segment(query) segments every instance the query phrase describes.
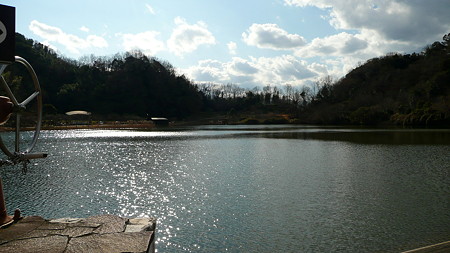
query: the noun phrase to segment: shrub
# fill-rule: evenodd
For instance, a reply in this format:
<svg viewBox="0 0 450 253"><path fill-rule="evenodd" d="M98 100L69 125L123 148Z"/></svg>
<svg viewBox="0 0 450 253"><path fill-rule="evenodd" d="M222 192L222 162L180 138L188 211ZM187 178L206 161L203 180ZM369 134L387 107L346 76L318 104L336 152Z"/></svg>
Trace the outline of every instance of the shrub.
<svg viewBox="0 0 450 253"><path fill-rule="evenodd" d="M373 106L369 107L361 107L354 111L350 114L350 121L355 124L371 125L374 124L385 121L389 119L389 115L378 106Z"/></svg>

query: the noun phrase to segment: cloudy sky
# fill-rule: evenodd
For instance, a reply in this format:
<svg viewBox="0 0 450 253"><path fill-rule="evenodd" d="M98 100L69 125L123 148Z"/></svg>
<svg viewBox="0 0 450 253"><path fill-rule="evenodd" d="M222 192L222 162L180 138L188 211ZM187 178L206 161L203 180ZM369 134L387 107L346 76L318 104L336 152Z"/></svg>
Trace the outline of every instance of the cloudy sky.
<svg viewBox="0 0 450 253"><path fill-rule="evenodd" d="M394 52L408 53L421 51L425 45L442 40L442 36L450 32L450 0L265 0L63 0L3 0L2 4L16 6L16 31L51 47L64 56L76 59L86 55L110 56L116 53L139 49L146 54L169 62L182 74L197 82L232 83L248 88L269 85L306 85L326 75L339 79L357 65L371 58Z"/></svg>

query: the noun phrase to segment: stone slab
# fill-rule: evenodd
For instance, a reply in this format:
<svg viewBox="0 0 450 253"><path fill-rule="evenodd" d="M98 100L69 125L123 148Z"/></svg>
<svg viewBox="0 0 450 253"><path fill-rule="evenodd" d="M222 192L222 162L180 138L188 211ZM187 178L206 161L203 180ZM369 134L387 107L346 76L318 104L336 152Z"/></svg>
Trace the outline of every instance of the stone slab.
<svg viewBox="0 0 450 253"><path fill-rule="evenodd" d="M129 219L127 223L126 222L126 227L125 232L132 232L151 231L155 231L156 221L156 219L152 218L136 218L132 219Z"/></svg>
<svg viewBox="0 0 450 253"><path fill-rule="evenodd" d="M125 230L127 219L118 216L112 215L99 215L97 216L92 216L86 219L86 222L91 223L97 223L102 225L98 227L98 228L93 231L96 233L102 234L109 233L115 233L124 232Z"/></svg>
<svg viewBox="0 0 450 253"><path fill-rule="evenodd" d="M14 252L29 253L63 253L66 248L67 243L69 238L66 236L61 236L56 235L52 236L42 237L37 238L33 238L21 240L16 240L0 246L0 253L10 253Z"/></svg>
<svg viewBox="0 0 450 253"><path fill-rule="evenodd" d="M67 224L61 223L57 223L45 222L45 223L38 227L37 229L44 230L64 230L67 226Z"/></svg>
<svg viewBox="0 0 450 253"><path fill-rule="evenodd" d="M92 234L95 228L89 227L80 227L75 226L71 227L68 227L58 233L61 235L69 236L70 238L83 236Z"/></svg>
<svg viewBox="0 0 450 253"><path fill-rule="evenodd" d="M61 218L59 219L55 219L49 220L49 223L52 224L61 225L65 224L65 226L71 227L75 226L80 227L89 227L96 228L100 226L102 224L89 221L83 218Z"/></svg>
<svg viewBox="0 0 450 253"><path fill-rule="evenodd" d="M22 219L17 223L11 225L6 228L4 228L0 229L0 244L2 244L15 239L22 237L39 227L45 223L45 221L42 217L34 216L30 216Z"/></svg>
<svg viewBox="0 0 450 253"><path fill-rule="evenodd" d="M60 219L55 219L49 220L49 223L76 223L86 220L82 218L58 218Z"/></svg>
<svg viewBox="0 0 450 253"><path fill-rule="evenodd" d="M117 233L99 234L95 234L87 236L72 238L69 243L65 252L68 253L82 253L87 252L110 253L132 252L141 253L147 252L153 232L149 231L148 232L126 233Z"/></svg>
<svg viewBox="0 0 450 253"><path fill-rule="evenodd" d="M26 217L11 225L5 228L0 228L0 253L5 252L41 252L46 253L61 252L155 252L155 238L154 234L156 226L156 219L152 218L144 218L128 219L113 215L99 215L83 219L73 219L69 218L53 220L46 220L37 216Z"/></svg>

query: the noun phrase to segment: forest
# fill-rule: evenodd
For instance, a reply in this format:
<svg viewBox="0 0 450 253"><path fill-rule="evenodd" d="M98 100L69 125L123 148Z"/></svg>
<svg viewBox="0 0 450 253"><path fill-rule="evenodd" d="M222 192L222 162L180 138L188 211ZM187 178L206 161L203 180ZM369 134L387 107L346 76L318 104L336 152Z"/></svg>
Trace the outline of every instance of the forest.
<svg viewBox="0 0 450 253"><path fill-rule="evenodd" d="M234 84L197 83L178 73L169 62L145 55L138 51L129 52L108 56L85 56L77 60L67 59L40 43L16 33L16 54L28 60L35 70L39 78L43 92L44 108L44 119L58 116L72 110L83 110L91 112L94 118L100 120L144 120L150 117L166 117L172 120L183 121L205 118L220 118L229 123L283 123L372 125L387 124L425 126L450 126L450 34L445 35L441 41L425 46L422 52L410 54L390 53L386 55L371 59L355 68L338 81L329 76L317 80L313 86L300 88L284 84L244 89ZM23 69L13 65L2 74L15 94L25 91L29 82Z"/></svg>

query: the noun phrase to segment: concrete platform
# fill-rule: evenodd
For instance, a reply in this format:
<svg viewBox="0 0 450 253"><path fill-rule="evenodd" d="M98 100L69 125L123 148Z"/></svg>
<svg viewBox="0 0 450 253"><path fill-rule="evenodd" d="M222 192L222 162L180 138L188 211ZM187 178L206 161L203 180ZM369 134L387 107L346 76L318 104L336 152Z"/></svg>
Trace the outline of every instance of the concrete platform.
<svg viewBox="0 0 450 253"><path fill-rule="evenodd" d="M53 220L47 220L37 216L32 216L26 217L11 225L5 228L0 228L0 252L42 252L49 253L102 252L106 253L115 252L151 253L155 251L155 237L156 219L150 218L146 218L128 219L113 215L100 215L82 219L72 219L68 218Z"/></svg>

